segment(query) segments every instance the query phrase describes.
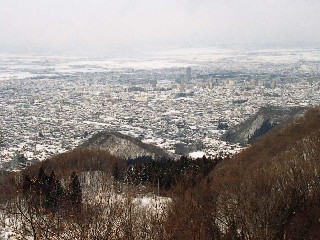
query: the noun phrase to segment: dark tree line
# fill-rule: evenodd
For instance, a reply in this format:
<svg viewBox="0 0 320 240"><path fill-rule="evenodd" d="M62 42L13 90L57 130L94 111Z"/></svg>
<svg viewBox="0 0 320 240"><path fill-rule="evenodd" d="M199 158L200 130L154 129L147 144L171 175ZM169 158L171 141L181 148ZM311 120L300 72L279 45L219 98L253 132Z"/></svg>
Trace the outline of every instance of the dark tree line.
<svg viewBox="0 0 320 240"><path fill-rule="evenodd" d="M70 182L68 187L63 186L60 180L57 179L54 171L52 171L50 175L46 174L43 167L40 167L37 176L31 177L27 174L24 175L22 186L22 191L24 196L32 207L45 211L50 212L55 212L62 208L75 209L81 209L82 197L82 191L78 176L75 172L71 173Z"/></svg>
<svg viewBox="0 0 320 240"><path fill-rule="evenodd" d="M135 184L150 184L161 189L166 190L172 189L177 183L183 183L185 187L192 187L196 185L202 179L207 176L221 159L219 158L211 159L204 156L203 158L193 159L186 157L182 156L179 160L163 159L160 161L153 160L146 157L142 157L135 160L135 162L128 166L125 175L129 182Z"/></svg>

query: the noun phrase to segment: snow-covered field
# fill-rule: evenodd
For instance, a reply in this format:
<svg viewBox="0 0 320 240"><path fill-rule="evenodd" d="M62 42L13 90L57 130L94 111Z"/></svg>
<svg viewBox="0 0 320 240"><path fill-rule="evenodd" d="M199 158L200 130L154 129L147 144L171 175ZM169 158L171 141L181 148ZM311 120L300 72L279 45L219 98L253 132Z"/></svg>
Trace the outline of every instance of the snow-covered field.
<svg viewBox="0 0 320 240"><path fill-rule="evenodd" d="M187 49L181 48L166 50L149 51L135 58L130 57L126 58L96 58L45 56L25 56L0 54L0 61L2 68L0 75L0 80L19 79L34 77L46 77L59 76L62 74L93 73L105 72L118 69L143 69L145 70L167 68L178 68L191 67L217 63L229 61L235 61L241 63L251 63L255 62L266 63L293 63L300 60L307 61L319 61L320 49L274 49L254 50L232 49L214 48L210 48L189 48Z"/></svg>

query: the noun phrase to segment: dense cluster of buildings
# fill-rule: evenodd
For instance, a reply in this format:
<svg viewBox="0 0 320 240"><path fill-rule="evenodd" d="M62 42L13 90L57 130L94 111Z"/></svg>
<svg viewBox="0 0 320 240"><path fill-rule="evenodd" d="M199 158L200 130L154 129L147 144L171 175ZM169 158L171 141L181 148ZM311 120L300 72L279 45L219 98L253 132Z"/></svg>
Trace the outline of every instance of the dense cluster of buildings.
<svg viewBox="0 0 320 240"><path fill-rule="evenodd" d="M173 152L195 156L207 155L212 156L233 154L241 149L238 145L232 145L218 139L226 131L226 126L231 126L239 123L257 111L260 106L268 105L293 106L307 106L318 105L320 100L319 63L298 62L294 66L286 64L279 65L256 63L246 67L236 65L231 72L223 63L216 63L215 68L204 64L188 67L157 68L145 70L126 68L113 70L78 72L79 66L70 66L64 71L52 68L49 73L44 69L51 69L46 65L38 71L38 75L33 77L5 79L0 81L0 168L12 169L18 164L25 165L29 162L42 160L50 156L72 149L98 131L107 130L119 131L139 138L145 142L154 144Z"/></svg>

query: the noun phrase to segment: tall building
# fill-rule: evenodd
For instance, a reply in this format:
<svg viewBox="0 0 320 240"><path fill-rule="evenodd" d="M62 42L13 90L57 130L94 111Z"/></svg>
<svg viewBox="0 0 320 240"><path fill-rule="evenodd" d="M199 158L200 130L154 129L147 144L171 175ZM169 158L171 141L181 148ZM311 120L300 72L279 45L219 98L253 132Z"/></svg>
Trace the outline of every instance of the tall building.
<svg viewBox="0 0 320 240"><path fill-rule="evenodd" d="M191 79L191 67L187 67L186 69L185 80L186 83L190 83Z"/></svg>

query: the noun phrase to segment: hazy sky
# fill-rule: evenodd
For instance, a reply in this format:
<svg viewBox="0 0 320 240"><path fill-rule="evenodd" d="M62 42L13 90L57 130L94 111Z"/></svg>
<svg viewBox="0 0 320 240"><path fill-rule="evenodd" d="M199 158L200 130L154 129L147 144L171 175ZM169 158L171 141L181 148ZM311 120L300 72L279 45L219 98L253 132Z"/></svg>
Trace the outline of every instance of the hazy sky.
<svg viewBox="0 0 320 240"><path fill-rule="evenodd" d="M236 45L241 44L249 45L253 44L264 45L307 45L312 46L320 43L320 0L156 0L0 0L0 52L34 53L93 52L107 51L114 49L142 48L146 46L214 46L224 44Z"/></svg>

